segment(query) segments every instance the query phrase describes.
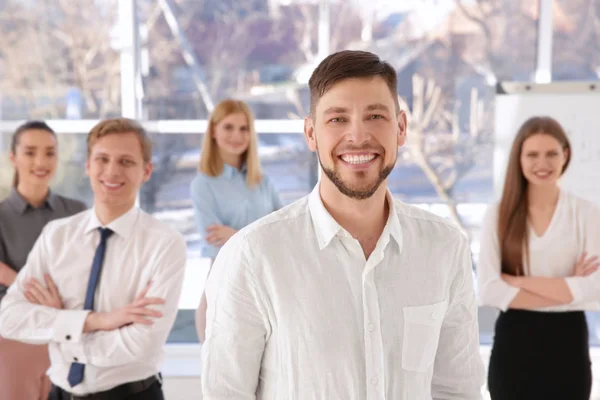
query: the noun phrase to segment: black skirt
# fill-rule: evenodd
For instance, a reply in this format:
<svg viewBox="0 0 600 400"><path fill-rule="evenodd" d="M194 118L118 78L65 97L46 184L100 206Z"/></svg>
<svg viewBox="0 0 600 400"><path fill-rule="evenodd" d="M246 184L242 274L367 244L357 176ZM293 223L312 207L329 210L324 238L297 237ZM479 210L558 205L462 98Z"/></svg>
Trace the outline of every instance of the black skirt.
<svg viewBox="0 0 600 400"><path fill-rule="evenodd" d="M488 385L492 400L590 400L592 381L588 328L584 312L541 312L522 310L510 310L501 312L496 322L494 341L489 364Z"/></svg>

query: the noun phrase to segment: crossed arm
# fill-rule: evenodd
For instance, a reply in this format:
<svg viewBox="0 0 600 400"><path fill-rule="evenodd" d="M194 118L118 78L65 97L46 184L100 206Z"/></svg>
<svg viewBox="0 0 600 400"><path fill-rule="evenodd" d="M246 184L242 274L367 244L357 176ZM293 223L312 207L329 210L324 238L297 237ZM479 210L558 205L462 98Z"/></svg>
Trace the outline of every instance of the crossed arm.
<svg viewBox="0 0 600 400"><path fill-rule="evenodd" d="M576 300L575 295L572 290L568 280L572 277L588 277L597 271L600 266L597 256L589 257L585 251L578 260L573 269L573 275L567 278L557 277L542 277L520 276L518 277L505 274L501 275L502 279L511 286L520 289L510 304L510 308L532 309L547 306L568 304Z"/></svg>
<svg viewBox="0 0 600 400"><path fill-rule="evenodd" d="M494 307L504 310L509 308L522 309L537 309L550 306L555 306L590 300L599 300L600 273L596 273L600 264L597 257L590 257L584 252L577 261L569 277L517 277L501 273L501 262L500 247L496 230L498 216L494 209L490 209L483 221L481 243L477 275L479 291L480 304ZM586 242L584 247L593 251L598 251L596 232L590 228L586 235Z"/></svg>
<svg viewBox="0 0 600 400"><path fill-rule="evenodd" d="M212 248L213 257L215 256L222 245L238 231L227 225L222 221L217 212L218 206L218 202L213 193L204 180L196 180L192 182L190 189L192 202L194 210L194 218L199 233L204 236L206 241Z"/></svg>
<svg viewBox="0 0 600 400"><path fill-rule="evenodd" d="M65 358L77 357L81 363L104 367L126 364L137 361L153 354L153 350L164 345L176 315L184 275L185 257L185 241L181 238L171 241L164 252L156 258L156 268L151 276L152 281L142 289L131 303L122 308L105 312L91 312L87 310L63 309L60 292L50 277L46 262L47 254L44 248L44 235L42 234L30 254L28 261L3 300L0 315L0 336L33 344L55 343L60 346L61 352Z"/></svg>
<svg viewBox="0 0 600 400"><path fill-rule="evenodd" d="M5 263L0 261L0 284L4 285L8 287L15 281L17 274L17 272L11 268L6 264Z"/></svg>
<svg viewBox="0 0 600 400"><path fill-rule="evenodd" d="M89 312L84 322L82 333L89 333L97 331L112 331L134 323L146 325L153 325L153 318L159 318L163 316L161 312L147 307L154 305L165 304L165 299L156 297L146 297L151 286L151 281L136 297L134 301L122 308L109 312ZM58 310L62 310L63 306L59 290L48 273L44 275L45 286L35 278L31 278L25 284L25 290L24 295L31 304L49 307Z"/></svg>

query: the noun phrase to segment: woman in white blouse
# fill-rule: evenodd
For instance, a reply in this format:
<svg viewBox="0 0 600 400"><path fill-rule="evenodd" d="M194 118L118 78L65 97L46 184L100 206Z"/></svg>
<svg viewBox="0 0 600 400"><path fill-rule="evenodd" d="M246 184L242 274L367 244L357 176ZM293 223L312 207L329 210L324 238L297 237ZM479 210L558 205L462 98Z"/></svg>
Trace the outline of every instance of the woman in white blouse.
<svg viewBox="0 0 600 400"><path fill-rule="evenodd" d="M501 309L496 325L488 373L488 386L493 400L550 399L589 400L592 380L585 310L597 310L600 297L600 273L596 273L599 266L600 244L600 208L593 204L560 189L557 182L567 168L572 155L568 138L559 123L548 117L534 117L525 122L520 129L513 144L508 164L501 202L490 208L483 223L478 273L480 304Z"/></svg>

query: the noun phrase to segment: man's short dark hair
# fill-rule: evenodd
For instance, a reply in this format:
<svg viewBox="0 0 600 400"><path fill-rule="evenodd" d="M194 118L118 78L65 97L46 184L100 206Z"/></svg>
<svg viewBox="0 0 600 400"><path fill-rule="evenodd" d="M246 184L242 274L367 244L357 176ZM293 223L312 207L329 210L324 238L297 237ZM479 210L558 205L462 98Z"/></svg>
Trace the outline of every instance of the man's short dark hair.
<svg viewBox="0 0 600 400"><path fill-rule="evenodd" d="M397 91L397 75L395 69L388 63L382 60L376 55L372 53L364 51L344 50L330 55L323 60L313 72L309 81L310 97L310 111L312 116L314 116L317 101L335 84L342 80L350 78L366 78L378 76L382 77L385 81L394 99L396 111L400 110Z"/></svg>

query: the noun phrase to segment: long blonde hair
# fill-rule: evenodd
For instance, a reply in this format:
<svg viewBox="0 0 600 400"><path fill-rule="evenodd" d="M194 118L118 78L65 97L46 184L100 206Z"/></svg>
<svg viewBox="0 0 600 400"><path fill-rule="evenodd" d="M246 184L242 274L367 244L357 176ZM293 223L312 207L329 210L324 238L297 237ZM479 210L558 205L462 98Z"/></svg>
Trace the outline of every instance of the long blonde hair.
<svg viewBox="0 0 600 400"><path fill-rule="evenodd" d="M248 186L252 187L260 183L262 179L262 175L258 150L257 136L254 126L254 118L252 112L246 103L236 100L228 99L220 102L214 109L208 121L208 125L203 140L200 158L199 171L209 176L218 176L223 172L224 162L221 157L215 140L213 136L215 128L223 119L232 114L240 113L244 113L247 119L250 138L248 149L242 154L243 162L246 167L246 182Z"/></svg>

